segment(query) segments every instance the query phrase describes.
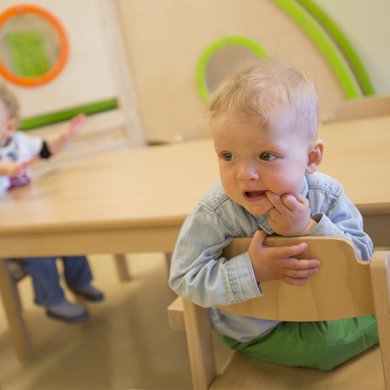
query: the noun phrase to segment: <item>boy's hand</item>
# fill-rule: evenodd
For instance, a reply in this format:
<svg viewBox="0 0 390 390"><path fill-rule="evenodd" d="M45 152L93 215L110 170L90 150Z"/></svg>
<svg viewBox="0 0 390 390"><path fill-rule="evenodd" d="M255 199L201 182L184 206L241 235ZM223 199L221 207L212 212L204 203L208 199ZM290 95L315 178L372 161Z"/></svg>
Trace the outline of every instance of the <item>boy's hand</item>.
<svg viewBox="0 0 390 390"><path fill-rule="evenodd" d="M300 194L296 196L289 194L285 194L280 196L267 190L266 195L274 207L268 212L268 223L275 233L286 236L290 236L307 235L312 230L316 223L315 221L310 218L310 209L308 200Z"/></svg>
<svg viewBox="0 0 390 390"><path fill-rule="evenodd" d="M306 248L307 244L303 242L297 245L282 247L268 247L264 246L264 240L266 236L265 232L258 230L253 237L248 251L255 274L257 282L261 282L275 280L281 280L293 285L303 285L308 281L309 277L319 271L320 263L318 259L298 259L293 257L303 252Z"/></svg>

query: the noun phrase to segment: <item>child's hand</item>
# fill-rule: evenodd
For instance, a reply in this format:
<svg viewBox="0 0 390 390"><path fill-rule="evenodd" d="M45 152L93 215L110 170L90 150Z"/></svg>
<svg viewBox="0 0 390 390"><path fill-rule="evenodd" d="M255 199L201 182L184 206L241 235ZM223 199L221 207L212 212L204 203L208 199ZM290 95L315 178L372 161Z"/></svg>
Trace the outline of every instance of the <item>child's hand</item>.
<svg viewBox="0 0 390 390"><path fill-rule="evenodd" d="M26 169L30 167L33 164L41 158L39 156L35 156L33 157L29 160L25 161L21 163L20 164L22 168L22 169Z"/></svg>
<svg viewBox="0 0 390 390"><path fill-rule="evenodd" d="M264 240L266 236L264 232L259 230L255 234L252 239L248 252L250 257L255 274L257 282L261 282L275 280L282 280L293 285L303 285L308 281L309 277L319 271L320 263L318 259L298 259L293 257L303 252L306 248L307 244L303 242L297 245L281 247L268 247L264 246Z"/></svg>
<svg viewBox="0 0 390 390"><path fill-rule="evenodd" d="M267 191L266 194L269 200L274 206L268 213L268 223L275 233L286 236L290 236L307 235L312 229L315 226L316 222L310 218L310 209L308 200L300 194L296 196L289 194L285 194L281 196L271 192Z"/></svg>
<svg viewBox="0 0 390 390"><path fill-rule="evenodd" d="M86 118L84 114L79 114L71 119L69 127L66 132L65 135L67 141L69 141L75 137L80 131L84 124L86 120Z"/></svg>
<svg viewBox="0 0 390 390"><path fill-rule="evenodd" d="M68 128L57 133L46 139L47 144L50 151L52 155L54 155L61 151L69 141L71 141L80 131L85 122L86 118L84 114L80 114L71 119L70 124Z"/></svg>
<svg viewBox="0 0 390 390"><path fill-rule="evenodd" d="M23 162L3 161L0 162L0 175L5 176L14 176L18 174L22 171L26 169L40 157L33 157L32 159Z"/></svg>

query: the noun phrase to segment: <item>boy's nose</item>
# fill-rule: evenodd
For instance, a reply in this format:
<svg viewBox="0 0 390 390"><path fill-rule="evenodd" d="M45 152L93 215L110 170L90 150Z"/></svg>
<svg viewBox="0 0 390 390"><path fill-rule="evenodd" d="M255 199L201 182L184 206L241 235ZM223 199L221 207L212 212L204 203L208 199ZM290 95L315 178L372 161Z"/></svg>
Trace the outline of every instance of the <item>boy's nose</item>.
<svg viewBox="0 0 390 390"><path fill-rule="evenodd" d="M255 164L247 162L245 162L240 165L238 173L238 179L243 180L258 180L260 176L258 171L256 168Z"/></svg>

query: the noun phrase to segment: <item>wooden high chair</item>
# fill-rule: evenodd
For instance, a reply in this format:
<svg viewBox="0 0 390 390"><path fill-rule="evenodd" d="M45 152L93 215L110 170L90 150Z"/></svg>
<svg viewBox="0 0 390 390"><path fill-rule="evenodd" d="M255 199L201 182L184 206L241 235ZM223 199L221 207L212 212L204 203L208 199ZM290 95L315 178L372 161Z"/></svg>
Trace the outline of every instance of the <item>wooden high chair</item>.
<svg viewBox="0 0 390 390"><path fill-rule="evenodd" d="M169 319L172 327L176 329L185 328L194 389L315 389L390 389L390 252L375 252L369 263L357 260L353 246L346 239L330 237L269 237L265 243L269 246L278 246L291 245L304 241L309 244L308 248L301 256L305 258L318 258L321 262L320 272L311 278L306 285L296 287L280 281L275 281L262 283L263 297L228 306L221 306L220 309L243 315L283 321L321 321L361 316L375 313L377 320L380 340L379 347L375 347L329 372L306 368L282 366L254 359L237 351L219 374L216 369L212 333L207 310L179 297L168 309ZM247 251L250 239L235 239L225 251L224 255L229 258Z"/></svg>
<svg viewBox="0 0 390 390"><path fill-rule="evenodd" d="M0 274L0 289L11 338L18 359L22 362L28 360L32 355L32 351L30 339L24 317L22 304L18 290L18 284L27 274L17 261L0 259L0 267L4 270ZM117 269L119 280L124 281L131 280L127 268L125 255L121 254L116 254L114 259ZM75 300L80 300L80 297Z"/></svg>

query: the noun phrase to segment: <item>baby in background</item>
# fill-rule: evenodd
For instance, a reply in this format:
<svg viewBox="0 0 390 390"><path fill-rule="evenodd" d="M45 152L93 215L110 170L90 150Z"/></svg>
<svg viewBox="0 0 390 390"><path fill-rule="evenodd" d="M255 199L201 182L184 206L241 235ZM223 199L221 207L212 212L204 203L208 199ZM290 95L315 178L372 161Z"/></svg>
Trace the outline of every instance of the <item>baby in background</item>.
<svg viewBox="0 0 390 390"><path fill-rule="evenodd" d="M29 183L31 179L31 173L29 168L32 163L40 158L47 159L61 151L65 145L75 137L81 129L85 121L85 116L81 114L72 119L69 127L53 135L46 140L43 140L37 137L32 137L23 132L16 130L20 120L19 115L19 106L14 95L4 86L0 86L0 194L3 194L10 189Z"/></svg>
<svg viewBox="0 0 390 390"><path fill-rule="evenodd" d="M85 121L85 116L81 114L72 119L68 128L56 133L44 140L17 130L20 121L19 104L14 94L3 85L0 85L0 196L5 194L13 188L28 184L31 180L30 165L39 159L47 159L61 151L80 131ZM44 306L49 317L68 323L80 323L88 319L88 313L84 306L67 301L61 287L56 264L57 257L45 257L41 258L26 258L17 260L32 278L36 304ZM91 284L92 275L86 256L68 256L62 258L64 266L64 275L67 286L75 293L92 302L98 302L104 299L104 294Z"/></svg>

